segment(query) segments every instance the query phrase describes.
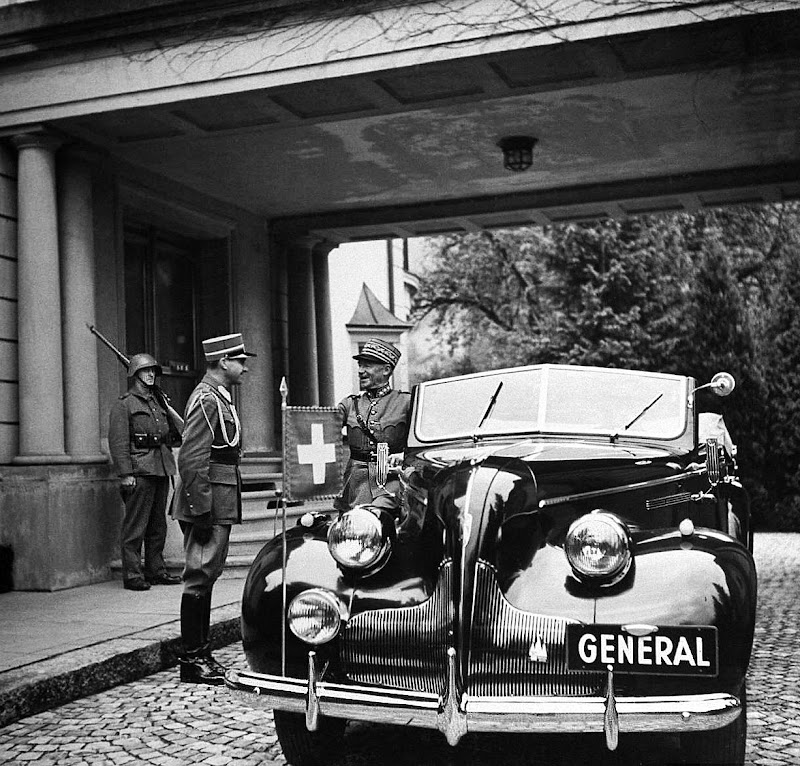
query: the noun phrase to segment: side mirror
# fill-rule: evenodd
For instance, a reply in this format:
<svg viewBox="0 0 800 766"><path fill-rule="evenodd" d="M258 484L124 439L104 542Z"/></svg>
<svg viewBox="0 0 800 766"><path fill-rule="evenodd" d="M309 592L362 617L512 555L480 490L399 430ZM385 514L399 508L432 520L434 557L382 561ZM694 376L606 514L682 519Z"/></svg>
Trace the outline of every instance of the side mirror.
<svg viewBox="0 0 800 766"><path fill-rule="evenodd" d="M712 391L717 395L721 397L726 397L735 389L735 380L732 375L726 372L720 372L713 375L710 385Z"/></svg>
<svg viewBox="0 0 800 766"><path fill-rule="evenodd" d="M692 393L705 388L710 388L717 396L724 397L728 396L735 389L735 380L732 375L726 372L719 372L714 375L709 383L697 387L693 389Z"/></svg>

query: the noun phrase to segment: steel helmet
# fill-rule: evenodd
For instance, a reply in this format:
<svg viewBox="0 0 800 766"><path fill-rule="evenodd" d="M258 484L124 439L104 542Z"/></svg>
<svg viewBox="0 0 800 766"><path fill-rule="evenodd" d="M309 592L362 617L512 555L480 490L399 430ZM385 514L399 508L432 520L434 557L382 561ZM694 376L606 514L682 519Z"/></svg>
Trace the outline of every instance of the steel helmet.
<svg viewBox="0 0 800 766"><path fill-rule="evenodd" d="M139 370L150 368L155 368L157 376L162 374L162 368L154 357L146 353L139 353L130 358L128 369L128 377L133 377Z"/></svg>

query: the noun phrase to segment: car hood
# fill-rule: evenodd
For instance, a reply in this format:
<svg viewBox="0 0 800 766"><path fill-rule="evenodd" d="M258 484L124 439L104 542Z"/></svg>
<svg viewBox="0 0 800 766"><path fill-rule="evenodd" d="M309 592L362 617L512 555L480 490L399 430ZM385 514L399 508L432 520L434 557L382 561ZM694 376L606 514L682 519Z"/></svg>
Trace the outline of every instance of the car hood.
<svg viewBox="0 0 800 766"><path fill-rule="evenodd" d="M591 442L568 439L527 439L521 441L472 446L464 445L427 449L417 454L413 464L416 472L431 494L432 506L445 523L452 523L461 517L461 502L473 477L472 501L483 509L472 507L472 513L482 517L486 512L496 519L505 520L518 514L544 513L561 533L572 519L595 508L602 498L602 505L639 524L644 521L645 501L650 497L666 497L699 481L690 462L693 453L677 453L653 445L611 444L608 440ZM483 501L476 500L479 494L484 494Z"/></svg>
<svg viewBox="0 0 800 766"><path fill-rule="evenodd" d="M584 461L619 460L629 462L663 460L676 456L675 452L653 444L611 443L608 438L591 440L542 438L530 438L522 441L518 440L475 445L469 444L427 448L416 453L419 459L441 469L463 463L494 462L512 460L539 463L569 463Z"/></svg>

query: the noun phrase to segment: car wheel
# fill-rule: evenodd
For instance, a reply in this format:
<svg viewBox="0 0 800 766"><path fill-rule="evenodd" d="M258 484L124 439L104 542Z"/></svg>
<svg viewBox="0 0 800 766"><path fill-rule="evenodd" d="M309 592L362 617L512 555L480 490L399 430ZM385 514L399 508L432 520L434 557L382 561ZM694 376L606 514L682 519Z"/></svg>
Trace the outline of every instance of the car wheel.
<svg viewBox="0 0 800 766"><path fill-rule="evenodd" d="M276 733L286 761L293 766L323 766L332 762L341 751L346 720L333 718L321 718L318 729L312 732L307 730L304 714L275 710L273 712Z"/></svg>
<svg viewBox="0 0 800 766"><path fill-rule="evenodd" d="M745 753L747 729L747 698L746 687L742 686L741 699L741 712L737 719L727 726L713 730L681 735L682 763L687 764L703 764L741 766L745 763Z"/></svg>

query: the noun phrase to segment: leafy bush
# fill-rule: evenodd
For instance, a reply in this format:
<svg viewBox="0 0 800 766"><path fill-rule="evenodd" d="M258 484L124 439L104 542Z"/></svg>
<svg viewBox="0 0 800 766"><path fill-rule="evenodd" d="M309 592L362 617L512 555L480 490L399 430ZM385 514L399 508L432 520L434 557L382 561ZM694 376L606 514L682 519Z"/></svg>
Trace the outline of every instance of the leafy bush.
<svg viewBox="0 0 800 766"><path fill-rule="evenodd" d="M502 230L434 239L427 269L416 300L416 314L433 322L447 352L424 371L425 377L451 375L476 370L532 363L569 363L647 369L688 374L705 383L719 370L732 372L738 388L729 399L706 401L709 407L722 412L739 449L740 469L752 497L754 521L759 528L800 530L800 210L794 203L708 210L699 213Z"/></svg>

